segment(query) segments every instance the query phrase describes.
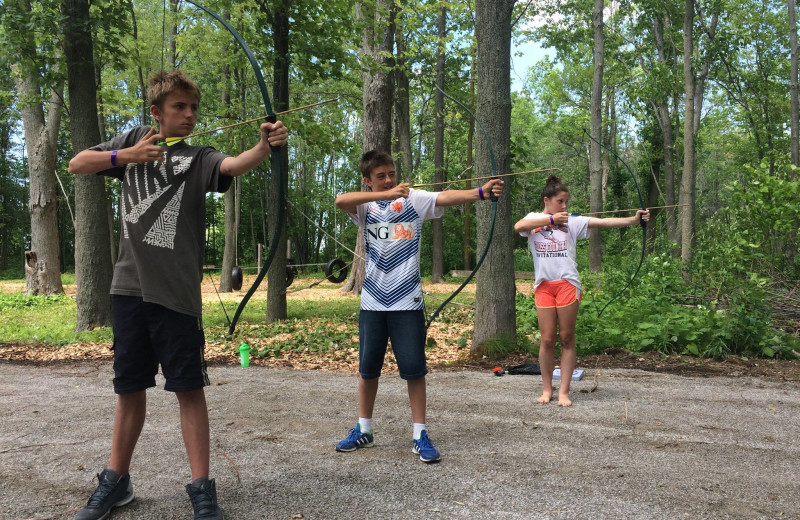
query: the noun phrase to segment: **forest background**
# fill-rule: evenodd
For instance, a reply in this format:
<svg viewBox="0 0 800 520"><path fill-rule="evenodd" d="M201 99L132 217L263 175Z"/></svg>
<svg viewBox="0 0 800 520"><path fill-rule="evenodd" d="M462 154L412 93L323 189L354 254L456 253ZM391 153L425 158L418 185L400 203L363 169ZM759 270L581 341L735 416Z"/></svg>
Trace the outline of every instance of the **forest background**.
<svg viewBox="0 0 800 520"><path fill-rule="evenodd" d="M361 1L208 1L203 5L221 14L248 42L270 83L275 112L336 98L333 102L284 116L292 135L283 160L288 175L279 180L268 164L241 179L227 195L208 195L205 264L216 267L222 292L231 292L231 266L257 266L257 248L275 236L278 181L287 187L285 228L268 279L283 278L288 257L311 278L333 257L355 262L347 288L358 293L358 229L332 204L338 193L362 189L358 168L359 155L377 141L375 125L386 127L401 181L423 183L490 175L487 145L470 115L438 94L435 83L475 111L492 135L501 173L555 168L571 189L571 210L583 213L656 206L644 242L638 227L597 233L579 246L579 262L586 293L578 325L578 351L591 354L613 348L719 357L798 357L800 348L798 127L795 1L621 2L529 1L525 2ZM62 343L87 340L83 333L47 339L22 324L49 314L77 332L107 325L107 288L119 233L119 185L98 177L89 187L67 173L67 161L80 149L151 121L143 83L152 71L180 67L201 85L203 96L197 132L264 114L258 87L245 57L226 31L196 7L178 0L14 1L0 3L0 149L0 279L25 279L26 294L0 293L0 340ZM508 178L491 252L479 275L474 311L456 311L445 320L475 327L480 343L467 331L454 342L471 345L473 353L536 352L536 316L532 296L517 292L513 271L533 270L525 240L509 231L514 221L541 207L540 192L548 172ZM487 205L450 208L439 223L426 223L421 259L423 275L434 285L454 269L470 269L491 236ZM265 325L264 336L287 329L284 320L312 313L287 306L284 284L270 284L266 312L250 316ZM515 70L522 86L511 92L509 68L512 44L534 41L553 52L526 70ZM251 145L256 131L253 125L213 133L194 140L233 154ZM321 309L310 304L321 318L351 316L358 304ZM63 280L75 273L78 301L63 296ZM221 310L206 306L207 323L225 329ZM90 34L88 52L74 36Z"/></svg>

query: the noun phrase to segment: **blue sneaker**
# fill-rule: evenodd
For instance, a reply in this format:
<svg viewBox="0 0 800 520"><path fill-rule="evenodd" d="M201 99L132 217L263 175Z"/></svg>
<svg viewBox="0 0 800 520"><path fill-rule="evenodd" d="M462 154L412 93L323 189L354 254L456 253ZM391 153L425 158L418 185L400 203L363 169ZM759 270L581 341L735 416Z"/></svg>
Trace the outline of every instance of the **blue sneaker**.
<svg viewBox="0 0 800 520"><path fill-rule="evenodd" d="M349 452L354 451L359 448L372 447L373 445L374 438L372 433L361 433L360 424L357 424L356 427L350 430L348 436L344 439L336 444L336 451L345 452Z"/></svg>
<svg viewBox="0 0 800 520"><path fill-rule="evenodd" d="M413 442L412 453L419 455L421 461L427 463L437 462L441 459L439 451L434 447L433 443L429 437L426 430L421 431L420 439L414 439Z"/></svg>

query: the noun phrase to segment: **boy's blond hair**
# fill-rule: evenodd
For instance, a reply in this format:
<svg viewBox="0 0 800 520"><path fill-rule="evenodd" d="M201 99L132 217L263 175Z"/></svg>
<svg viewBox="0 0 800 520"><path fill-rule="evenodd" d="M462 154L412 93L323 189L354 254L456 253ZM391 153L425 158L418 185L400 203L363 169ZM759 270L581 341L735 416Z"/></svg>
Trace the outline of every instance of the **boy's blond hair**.
<svg viewBox="0 0 800 520"><path fill-rule="evenodd" d="M148 95L151 105L155 105L161 108L163 103L167 96L177 91L185 92L194 95L199 103L201 98L201 94L198 85L181 70L177 69L170 72L167 72L162 70L155 73L148 79Z"/></svg>

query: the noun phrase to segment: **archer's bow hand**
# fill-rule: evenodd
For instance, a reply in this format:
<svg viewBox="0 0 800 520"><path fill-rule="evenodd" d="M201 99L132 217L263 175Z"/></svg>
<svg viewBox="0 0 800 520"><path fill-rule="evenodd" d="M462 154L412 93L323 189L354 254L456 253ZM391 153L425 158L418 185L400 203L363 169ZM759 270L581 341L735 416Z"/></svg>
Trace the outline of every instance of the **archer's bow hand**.
<svg viewBox="0 0 800 520"><path fill-rule="evenodd" d="M281 121L277 121L274 123L268 122L260 124L261 138L262 144L267 146L271 149L274 149L282 147L286 145L288 141L288 130Z"/></svg>
<svg viewBox="0 0 800 520"><path fill-rule="evenodd" d="M650 213L648 209L638 209L635 216L631 217L631 221L629 225L635 225L641 222L644 226L647 221L648 222L650 218Z"/></svg>
<svg viewBox="0 0 800 520"><path fill-rule="evenodd" d="M495 198L499 198L502 194L504 185L504 181L500 179L492 179L482 186L483 192L488 195L490 193L494 194Z"/></svg>

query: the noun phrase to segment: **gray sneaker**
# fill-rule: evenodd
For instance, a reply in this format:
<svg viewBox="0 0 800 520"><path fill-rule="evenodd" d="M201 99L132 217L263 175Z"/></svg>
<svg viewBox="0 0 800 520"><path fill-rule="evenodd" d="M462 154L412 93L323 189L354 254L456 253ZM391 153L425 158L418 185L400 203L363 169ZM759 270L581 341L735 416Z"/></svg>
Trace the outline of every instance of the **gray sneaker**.
<svg viewBox="0 0 800 520"><path fill-rule="evenodd" d="M217 503L217 495L214 479L200 478L185 486L186 490L189 495L192 505L194 513L193 520L223 520L223 515Z"/></svg>
<svg viewBox="0 0 800 520"><path fill-rule="evenodd" d="M134 500L134 494L129 474L125 474L119 477L112 469L107 469L97 475L99 483L96 489L89 499L86 506L75 515L74 520L101 520L107 518L111 513L112 509L123 506Z"/></svg>

